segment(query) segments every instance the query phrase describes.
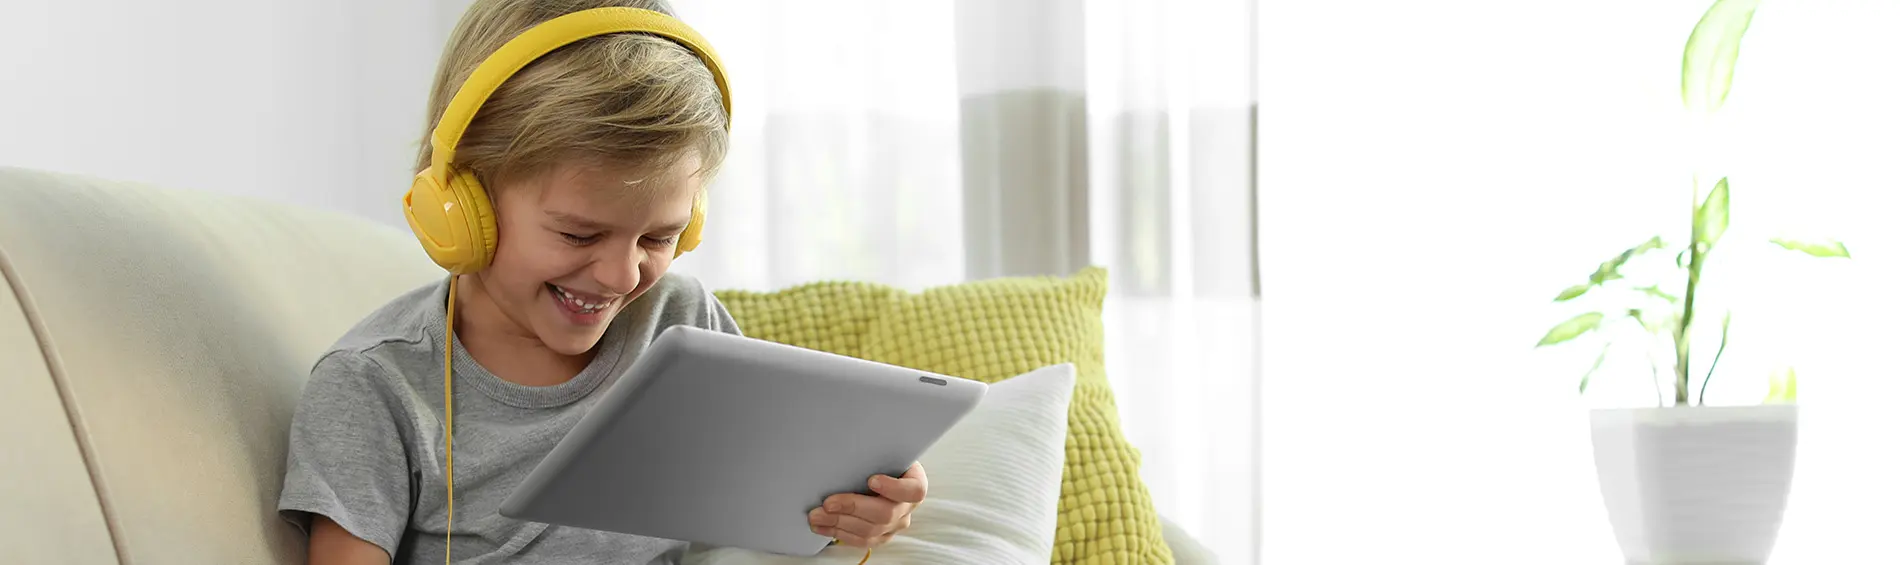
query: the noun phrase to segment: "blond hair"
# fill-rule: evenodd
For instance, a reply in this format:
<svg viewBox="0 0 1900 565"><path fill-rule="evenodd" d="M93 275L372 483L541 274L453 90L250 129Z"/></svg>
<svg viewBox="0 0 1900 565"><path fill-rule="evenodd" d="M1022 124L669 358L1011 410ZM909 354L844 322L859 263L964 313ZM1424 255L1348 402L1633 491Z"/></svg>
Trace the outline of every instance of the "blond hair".
<svg viewBox="0 0 1900 565"><path fill-rule="evenodd" d="M647 34L622 33L585 38L542 56L505 81L481 107L455 149L455 167L473 172L490 189L511 179L537 174L557 163L572 160L663 169L690 155L700 158L700 175L712 175L723 160L727 148L726 113L710 70L692 51L670 40ZM457 24L441 59L430 96L425 132L415 167L418 172L430 165L432 150L427 139L458 89L482 61L509 40L536 25L568 13L602 7L642 8L675 15L665 0L476 0Z"/></svg>

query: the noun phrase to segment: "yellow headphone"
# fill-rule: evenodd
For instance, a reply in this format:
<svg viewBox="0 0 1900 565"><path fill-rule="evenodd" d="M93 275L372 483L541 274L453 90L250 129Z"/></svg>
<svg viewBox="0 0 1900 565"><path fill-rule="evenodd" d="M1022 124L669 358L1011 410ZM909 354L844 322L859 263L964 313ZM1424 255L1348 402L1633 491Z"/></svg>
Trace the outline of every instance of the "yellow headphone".
<svg viewBox="0 0 1900 565"><path fill-rule="evenodd" d="M608 7L570 13L542 23L512 39L483 61L456 92L429 138L432 145L431 165L418 173L402 202L407 222L433 261L454 274L477 273L493 260L497 238L493 207L485 189L470 171L456 170L452 164L457 144L482 104L511 76L536 59L560 47L585 38L614 33L647 33L670 39L695 52L710 70L721 93L730 128L731 98L723 66L707 40L679 20L652 10ZM695 198L690 222L676 244L675 257L696 248L701 239L705 206L703 193Z"/></svg>
<svg viewBox="0 0 1900 565"><path fill-rule="evenodd" d="M610 7L573 12L544 22L515 37L483 61L457 91L431 135L431 165L417 174L402 201L406 220L431 259L454 275L476 273L487 267L495 254L497 233L492 204L479 180L470 172L453 168L455 147L480 107L510 76L547 53L581 39L613 33L647 33L670 39L693 51L709 69L720 91L730 130L731 94L722 63L708 41L687 25L661 12L634 8ZM445 469L447 488L447 525L444 538L452 538L454 511L453 431L454 423L452 376L456 277L450 277L444 353ZM703 192L696 196L689 224L676 243L675 258L696 248L701 241L706 205ZM445 563L451 563L452 539L445 543ZM867 562L872 552L868 548L859 565Z"/></svg>

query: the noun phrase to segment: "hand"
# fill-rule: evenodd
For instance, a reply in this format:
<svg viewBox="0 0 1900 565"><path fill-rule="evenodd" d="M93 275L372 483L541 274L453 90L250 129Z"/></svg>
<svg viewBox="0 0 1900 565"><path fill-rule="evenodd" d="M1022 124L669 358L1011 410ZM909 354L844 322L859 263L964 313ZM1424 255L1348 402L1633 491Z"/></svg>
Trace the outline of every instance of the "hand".
<svg viewBox="0 0 1900 565"><path fill-rule="evenodd" d="M900 479L880 474L869 478L868 487L880 496L870 496L852 493L837 494L827 498L821 507L812 510L808 516L813 533L833 538L845 545L868 548L882 546L911 525L911 512L926 496L928 481L921 463L914 463Z"/></svg>

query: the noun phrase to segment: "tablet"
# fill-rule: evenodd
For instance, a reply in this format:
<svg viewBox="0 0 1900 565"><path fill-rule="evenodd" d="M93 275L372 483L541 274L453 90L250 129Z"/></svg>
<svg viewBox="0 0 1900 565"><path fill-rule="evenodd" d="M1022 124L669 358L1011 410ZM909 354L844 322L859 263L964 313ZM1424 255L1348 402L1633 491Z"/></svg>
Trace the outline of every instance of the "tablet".
<svg viewBox="0 0 1900 565"><path fill-rule="evenodd" d="M871 494L866 481L875 474L900 476L980 401L988 386L979 382L687 326L668 327L504 501L499 513L509 518L789 555L812 556L832 541L809 530L808 513L830 495L848 492Z"/></svg>

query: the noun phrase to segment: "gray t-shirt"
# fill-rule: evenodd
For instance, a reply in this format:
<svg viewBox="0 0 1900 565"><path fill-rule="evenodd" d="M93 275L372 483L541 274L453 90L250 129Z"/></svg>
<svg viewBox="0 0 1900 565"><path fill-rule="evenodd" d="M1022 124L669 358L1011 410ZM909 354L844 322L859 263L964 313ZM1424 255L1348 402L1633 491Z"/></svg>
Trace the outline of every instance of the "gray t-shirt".
<svg viewBox="0 0 1900 565"><path fill-rule="evenodd" d="M443 555L447 514L442 389L447 278L404 294L362 320L316 362L304 390L290 430L286 475L278 506L280 515L308 532L312 512L326 516L354 535L384 548L397 564L439 561ZM736 322L711 293L692 277L669 274L612 320L593 361L572 380L555 386L531 387L504 381L477 364L458 343L454 351L456 425L454 556L456 563L676 563L688 546L681 542L514 520L497 514L505 497L557 443L666 326L687 325L738 334Z"/></svg>

